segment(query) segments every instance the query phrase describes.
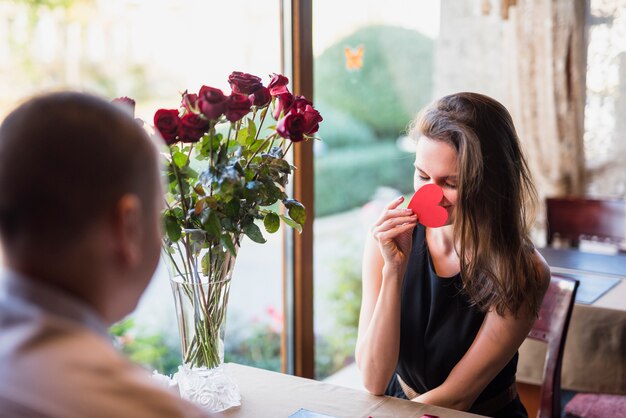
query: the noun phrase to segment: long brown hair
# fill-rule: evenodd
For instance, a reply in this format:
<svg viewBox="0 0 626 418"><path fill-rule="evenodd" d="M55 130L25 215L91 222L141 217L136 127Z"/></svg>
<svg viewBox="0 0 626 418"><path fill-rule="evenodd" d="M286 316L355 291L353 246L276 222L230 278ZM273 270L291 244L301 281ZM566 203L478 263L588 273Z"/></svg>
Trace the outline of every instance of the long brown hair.
<svg viewBox="0 0 626 418"><path fill-rule="evenodd" d="M533 221L537 197L512 119L506 108L494 99L475 93L457 93L437 100L421 112L412 127L411 134L415 139L421 136L451 144L457 150L458 178L458 202L456 206L454 233L457 238L456 247L460 260L461 275L465 291L476 305L483 310L495 309L500 316L510 312L516 315L524 305L534 314L538 313L542 297L541 284L532 257L534 247L529 236L529 228Z"/></svg>

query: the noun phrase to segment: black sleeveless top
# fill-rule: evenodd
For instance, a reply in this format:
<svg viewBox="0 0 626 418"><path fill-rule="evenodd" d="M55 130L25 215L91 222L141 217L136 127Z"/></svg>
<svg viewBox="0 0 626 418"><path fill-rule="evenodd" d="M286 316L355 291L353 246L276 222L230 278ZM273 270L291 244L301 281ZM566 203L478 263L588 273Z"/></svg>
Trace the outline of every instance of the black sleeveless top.
<svg viewBox="0 0 626 418"><path fill-rule="evenodd" d="M400 349L396 372L404 381L418 393L424 393L441 385L472 344L486 315L475 306L472 306L469 297L463 292L460 273L447 279L436 275L425 237L425 227L418 224L413 233L413 245L403 283L401 302ZM517 352L512 359L488 385L476 400L475 406L499 394L514 383L518 357ZM507 417L526 416L526 412L517 398L507 408ZM386 391L387 395L406 398L394 374Z"/></svg>

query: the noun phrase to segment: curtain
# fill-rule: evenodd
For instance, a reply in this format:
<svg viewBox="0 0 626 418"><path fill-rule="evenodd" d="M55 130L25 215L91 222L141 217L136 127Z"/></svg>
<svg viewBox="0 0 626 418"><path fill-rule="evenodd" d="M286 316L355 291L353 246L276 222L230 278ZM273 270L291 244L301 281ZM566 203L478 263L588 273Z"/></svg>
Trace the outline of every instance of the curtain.
<svg viewBox="0 0 626 418"><path fill-rule="evenodd" d="M586 49L585 30L585 15L587 7L585 0L503 0L500 5L502 18L509 20L503 33L506 53L506 101L512 114L536 184L541 202L548 196L581 195L585 189L585 164L583 144L583 115L585 100Z"/></svg>

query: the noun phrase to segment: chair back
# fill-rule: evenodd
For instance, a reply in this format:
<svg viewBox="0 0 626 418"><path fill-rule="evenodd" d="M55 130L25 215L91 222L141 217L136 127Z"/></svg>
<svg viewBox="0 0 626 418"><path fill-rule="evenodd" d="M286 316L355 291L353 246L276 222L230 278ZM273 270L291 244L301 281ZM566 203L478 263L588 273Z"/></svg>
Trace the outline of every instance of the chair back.
<svg viewBox="0 0 626 418"><path fill-rule="evenodd" d="M528 338L539 340L547 343L547 351L544 365L543 382L540 394L540 406L536 418L561 418L561 400L560 396L561 386L561 367L567 332L579 281L573 279L552 275L549 287L545 295L538 317L529 334Z"/></svg>
<svg viewBox="0 0 626 418"><path fill-rule="evenodd" d="M603 200L582 198L567 197L565 198L546 198L547 222L547 245L550 246L553 242L555 235L567 240L574 246L578 246L581 236L594 237L616 243L622 251L626 242L626 200L610 199Z"/></svg>

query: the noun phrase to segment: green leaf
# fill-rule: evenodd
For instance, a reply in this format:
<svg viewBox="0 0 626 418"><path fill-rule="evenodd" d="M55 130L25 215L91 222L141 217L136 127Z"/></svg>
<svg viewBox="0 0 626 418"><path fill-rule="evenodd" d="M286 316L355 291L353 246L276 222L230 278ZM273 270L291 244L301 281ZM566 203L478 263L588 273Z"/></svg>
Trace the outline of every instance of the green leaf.
<svg viewBox="0 0 626 418"><path fill-rule="evenodd" d="M208 276L210 264L210 251L208 251L202 256L201 261L201 270L203 275Z"/></svg>
<svg viewBox="0 0 626 418"><path fill-rule="evenodd" d="M236 140L240 145L245 146L246 146L248 139L249 135L249 131L246 128L242 128L238 131L237 135Z"/></svg>
<svg viewBox="0 0 626 418"><path fill-rule="evenodd" d="M224 209L224 213L229 217L232 219L236 219L239 215L240 208L241 206L239 200L235 199L234 199L229 202L226 205Z"/></svg>
<svg viewBox="0 0 626 418"><path fill-rule="evenodd" d="M301 233L302 231L302 226L293 220L283 215L279 215L282 220L289 226L292 228L296 229L297 231Z"/></svg>
<svg viewBox="0 0 626 418"><path fill-rule="evenodd" d="M233 256L234 256L238 255L236 254L237 252L235 247L229 234L223 234L221 237L221 242L228 250Z"/></svg>
<svg viewBox="0 0 626 418"><path fill-rule="evenodd" d="M175 216L171 214L167 214L164 219L166 233L169 239L173 242L177 242L181 237L182 233L180 225L178 224L178 220Z"/></svg>
<svg viewBox="0 0 626 418"><path fill-rule="evenodd" d="M304 225L306 218L306 211L304 205L296 200L292 199L287 199L283 201L283 202L288 211L289 216L300 225Z"/></svg>
<svg viewBox="0 0 626 418"><path fill-rule="evenodd" d="M291 172L291 165L286 161L282 159L274 159L271 163L272 167L274 167L279 171L283 173L290 174Z"/></svg>
<svg viewBox="0 0 626 418"><path fill-rule="evenodd" d="M249 118L248 119L248 139L245 145L248 146L252 144L256 135L257 131L257 128L255 123L253 119Z"/></svg>
<svg viewBox="0 0 626 418"><path fill-rule="evenodd" d="M220 237L222 230L219 218L214 210L210 210L209 215L205 224L205 229L214 237Z"/></svg>
<svg viewBox="0 0 626 418"><path fill-rule="evenodd" d="M216 165L220 164L221 165L226 165L228 162L228 148L226 144L221 144L220 147L217 157Z"/></svg>
<svg viewBox="0 0 626 418"><path fill-rule="evenodd" d="M211 136L210 134L206 134L202 139L200 145L200 155L207 159L213 151L214 152L219 148L222 137L222 135L218 133L218 134Z"/></svg>
<svg viewBox="0 0 626 418"><path fill-rule="evenodd" d="M252 154L253 153L259 151L259 152L266 148L266 147L270 145L270 141L267 142L263 139L257 139L256 141L252 142L249 148ZM263 145L263 149L261 149L262 147Z"/></svg>
<svg viewBox="0 0 626 418"><path fill-rule="evenodd" d="M290 217L299 224L303 226L306 221L306 212L304 206L294 206L288 210L289 217Z"/></svg>
<svg viewBox="0 0 626 418"><path fill-rule="evenodd" d="M267 232L272 233L276 232L279 228L280 224L280 219L278 215L272 212L268 212L264 218L264 225Z"/></svg>
<svg viewBox="0 0 626 418"><path fill-rule="evenodd" d="M247 236L255 242L260 243L265 243L266 241L261 232L258 226L254 223L251 223L245 226L244 225L243 231Z"/></svg>
<svg viewBox="0 0 626 418"><path fill-rule="evenodd" d="M186 155L180 152L175 152L173 155L173 160L176 165L180 168L183 168L187 163L188 159Z"/></svg>

